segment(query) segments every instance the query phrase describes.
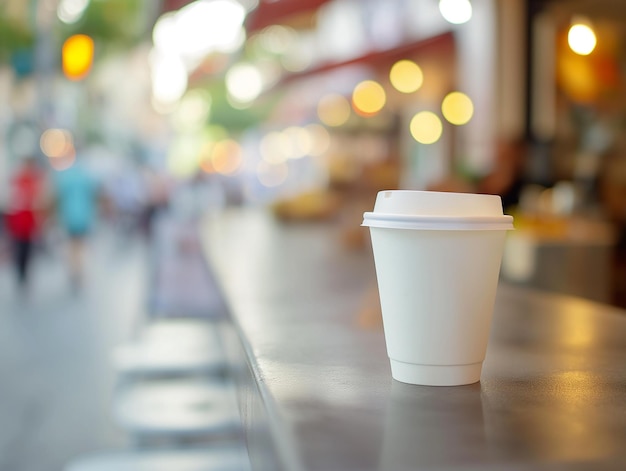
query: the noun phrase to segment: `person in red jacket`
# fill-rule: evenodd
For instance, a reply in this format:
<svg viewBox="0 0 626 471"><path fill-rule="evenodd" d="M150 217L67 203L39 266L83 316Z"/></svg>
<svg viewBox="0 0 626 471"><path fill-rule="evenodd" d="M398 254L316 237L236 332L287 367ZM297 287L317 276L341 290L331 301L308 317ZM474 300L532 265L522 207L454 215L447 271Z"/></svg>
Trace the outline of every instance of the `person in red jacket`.
<svg viewBox="0 0 626 471"><path fill-rule="evenodd" d="M44 172L40 168L34 158L27 158L20 165L10 180L8 205L5 217L5 228L12 242L13 259L19 284L23 286L27 285L30 264L33 248L33 243L39 234L44 205L46 180Z"/></svg>

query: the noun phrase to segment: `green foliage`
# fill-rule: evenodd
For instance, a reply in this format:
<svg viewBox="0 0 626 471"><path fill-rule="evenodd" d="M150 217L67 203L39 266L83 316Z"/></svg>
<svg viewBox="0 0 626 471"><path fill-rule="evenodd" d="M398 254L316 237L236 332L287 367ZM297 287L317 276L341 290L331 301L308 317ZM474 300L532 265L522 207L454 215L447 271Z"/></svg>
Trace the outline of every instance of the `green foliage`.
<svg viewBox="0 0 626 471"><path fill-rule="evenodd" d="M110 48L124 49L137 44L148 32L150 18L147 18L147 13L151 8L153 0L91 0L81 19L76 23L68 25L57 19L53 22L53 36L60 44L71 35L80 33L88 35L100 44ZM2 8L0 8L0 60L6 61L17 51L34 48L36 34L34 21L27 23L21 23L5 16ZM32 8L25 2L24 9Z"/></svg>
<svg viewBox="0 0 626 471"><path fill-rule="evenodd" d="M279 100L279 96L268 97L260 103L256 103L254 106L244 109L237 109L232 107L228 102L226 89L223 81L217 81L203 88L211 94L212 99L211 110L210 124L222 126L227 129L233 132L240 132L246 129L254 126L267 118Z"/></svg>
<svg viewBox="0 0 626 471"><path fill-rule="evenodd" d="M67 25L59 22L59 31L63 41L73 34L85 34L93 38L95 42L107 45L114 48L125 48L135 44L146 34L142 16L147 0L92 0L80 20L73 24Z"/></svg>
<svg viewBox="0 0 626 471"><path fill-rule="evenodd" d="M0 60L5 61L10 57L13 52L20 50L32 48L34 41L34 34L25 26L0 15Z"/></svg>

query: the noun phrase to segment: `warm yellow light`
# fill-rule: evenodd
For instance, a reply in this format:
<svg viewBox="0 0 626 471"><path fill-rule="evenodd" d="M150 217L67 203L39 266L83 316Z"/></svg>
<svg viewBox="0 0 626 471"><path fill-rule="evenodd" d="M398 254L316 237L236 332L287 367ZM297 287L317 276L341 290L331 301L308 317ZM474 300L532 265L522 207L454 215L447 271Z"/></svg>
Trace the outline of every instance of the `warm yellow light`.
<svg viewBox="0 0 626 471"><path fill-rule="evenodd" d="M589 55L595 48L597 41L596 36L592 28L587 25L578 23L573 25L569 30L568 35L568 43L572 51L580 55Z"/></svg>
<svg viewBox="0 0 626 471"><path fill-rule="evenodd" d="M335 127L341 126L347 122L351 113L350 105L347 99L341 95L337 94L329 94L322 98L319 103L317 108L318 116L322 122L328 126Z"/></svg>
<svg viewBox="0 0 626 471"><path fill-rule="evenodd" d="M436 142L440 139L442 132L442 123L438 116L431 112L426 111L415 114L410 123L410 130L411 134L416 141L423 144L431 144Z"/></svg>
<svg viewBox="0 0 626 471"><path fill-rule="evenodd" d="M79 34L69 37L64 43L62 49L62 61L63 71L67 78L71 80L80 80L87 76L92 66L94 53L94 41L88 36Z"/></svg>
<svg viewBox="0 0 626 471"><path fill-rule="evenodd" d="M470 121L473 115L474 109L471 99L463 93L459 92L452 92L445 97L442 103L442 113L446 120L455 125L463 125Z"/></svg>
<svg viewBox="0 0 626 471"><path fill-rule="evenodd" d="M226 139L216 143L213 147L211 161L212 167L219 173L226 175L234 174L241 167L242 161L242 152L241 148L237 142L231 139Z"/></svg>
<svg viewBox="0 0 626 471"><path fill-rule="evenodd" d="M400 60L392 66L389 77L391 83L394 88L403 93L412 93L418 90L422 86L423 80L423 73L420 67L415 63L409 60Z"/></svg>
<svg viewBox="0 0 626 471"><path fill-rule="evenodd" d="M372 116L378 113L384 106L386 102L386 95L382 86L377 82L369 80L358 83L353 92L352 99L353 109L359 114L363 116Z"/></svg>

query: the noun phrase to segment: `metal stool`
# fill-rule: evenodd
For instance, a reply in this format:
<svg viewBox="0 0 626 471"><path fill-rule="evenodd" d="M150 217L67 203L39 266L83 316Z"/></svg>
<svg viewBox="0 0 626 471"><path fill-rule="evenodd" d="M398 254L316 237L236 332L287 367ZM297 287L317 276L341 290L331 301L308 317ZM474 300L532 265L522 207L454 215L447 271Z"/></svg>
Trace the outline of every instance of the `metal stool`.
<svg viewBox="0 0 626 471"><path fill-rule="evenodd" d="M132 434L138 445L156 442L173 442L178 444L206 440L216 440L228 437L242 437L242 426L236 399L236 390L230 381L219 381L203 378L168 380L140 380L122 385L116 392L113 407L113 417L120 426Z"/></svg>
<svg viewBox="0 0 626 471"><path fill-rule="evenodd" d="M226 366L226 362L217 328L213 323L192 319L186 319L177 318L153 321L146 326L135 341L116 347L111 355L114 367L123 377L134 376L162 376L200 374L205 373L212 374L223 372Z"/></svg>

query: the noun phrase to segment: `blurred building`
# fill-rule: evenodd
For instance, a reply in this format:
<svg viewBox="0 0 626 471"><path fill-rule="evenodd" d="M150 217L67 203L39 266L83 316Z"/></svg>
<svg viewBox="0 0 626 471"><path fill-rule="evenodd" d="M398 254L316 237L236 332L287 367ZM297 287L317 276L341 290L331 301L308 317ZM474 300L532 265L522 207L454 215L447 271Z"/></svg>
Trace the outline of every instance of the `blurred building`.
<svg viewBox="0 0 626 471"><path fill-rule="evenodd" d="M430 188L507 193L522 225L557 239L587 232L613 246L611 230L622 228L623 147L621 128L624 124L623 9L619 0L216 0L121 1L43 0L36 2L5 1L1 12L0 91L4 105L0 112L0 180L20 155L36 153L53 168L65 168L58 158L65 145L77 141L93 151L101 168L121 167L126 159L147 162L183 179L202 173L211 175L241 203L272 205L278 216L289 218L326 218L348 213L350 226L382 188ZM73 57L64 53L69 38L81 34L93 41ZM50 129L62 130L57 141L41 141Z"/></svg>

